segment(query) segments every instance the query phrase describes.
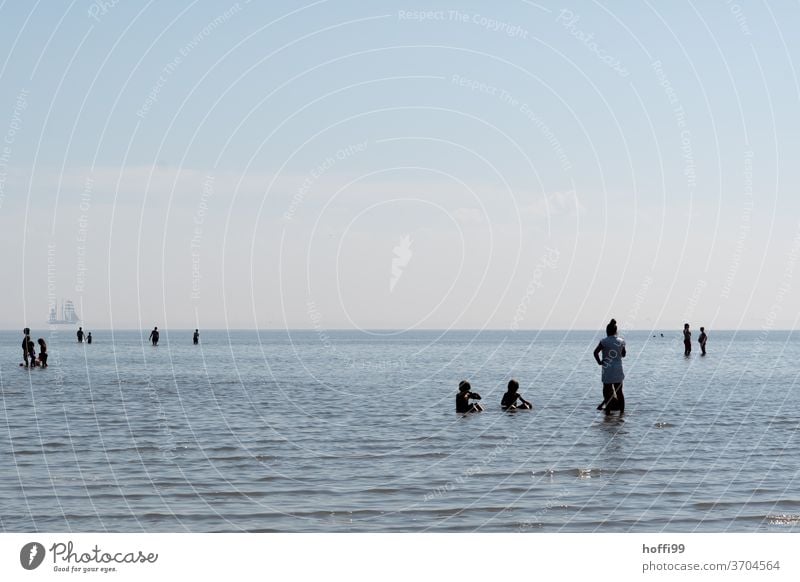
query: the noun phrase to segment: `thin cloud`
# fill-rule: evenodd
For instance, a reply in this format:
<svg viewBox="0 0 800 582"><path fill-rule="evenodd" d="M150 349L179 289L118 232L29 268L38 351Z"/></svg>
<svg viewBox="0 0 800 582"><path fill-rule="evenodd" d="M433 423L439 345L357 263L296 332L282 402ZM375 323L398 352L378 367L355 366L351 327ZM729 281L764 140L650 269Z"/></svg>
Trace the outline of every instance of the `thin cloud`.
<svg viewBox="0 0 800 582"><path fill-rule="evenodd" d="M582 204L574 190L563 192L557 192L545 195L539 200L522 208L523 215L535 218L541 218L561 216L574 216L582 214L586 211L586 207Z"/></svg>

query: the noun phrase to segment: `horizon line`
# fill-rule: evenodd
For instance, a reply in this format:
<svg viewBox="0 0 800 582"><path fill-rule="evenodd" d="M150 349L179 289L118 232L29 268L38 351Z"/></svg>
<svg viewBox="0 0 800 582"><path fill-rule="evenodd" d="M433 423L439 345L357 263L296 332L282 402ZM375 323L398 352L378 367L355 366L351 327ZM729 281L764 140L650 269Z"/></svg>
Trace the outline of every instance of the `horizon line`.
<svg viewBox="0 0 800 582"><path fill-rule="evenodd" d="M443 332L458 331L491 332L504 331L512 333L523 332L556 331L605 331L600 328L528 328L520 329L498 328L426 328L414 329L392 328L321 328L310 327L276 328L234 327L211 327L207 328L177 327L170 328L158 326L153 327L160 327L159 331L165 332L169 330L176 331L193 331L198 328L207 331L304 331L324 333L331 332ZM712 328L717 332L735 332L740 331L787 332L800 331L795 328L778 328L766 330L762 328ZM683 327L650 329L634 328L619 331L623 332L637 332L660 333L672 331L682 333ZM86 328L90 331L151 331L151 327L141 328L126 327L112 328L98 328ZM65 325L54 328L42 327L42 331L67 331L74 332L78 328L62 329ZM0 328L0 332L21 332L22 330L14 328ZM693 329L700 329L700 325Z"/></svg>

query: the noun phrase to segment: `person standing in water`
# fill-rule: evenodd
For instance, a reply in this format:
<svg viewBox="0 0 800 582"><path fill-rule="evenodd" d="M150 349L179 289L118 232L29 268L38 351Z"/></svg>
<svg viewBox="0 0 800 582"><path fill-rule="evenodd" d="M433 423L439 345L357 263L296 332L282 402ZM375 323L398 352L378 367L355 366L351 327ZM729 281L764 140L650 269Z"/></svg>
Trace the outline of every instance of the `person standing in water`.
<svg viewBox="0 0 800 582"><path fill-rule="evenodd" d="M82 327L79 327L78 331L76 332L77 340L79 343L83 343L84 335L84 331L83 333Z"/></svg>
<svg viewBox="0 0 800 582"><path fill-rule="evenodd" d="M159 334L157 326L151 331L149 338L152 342L153 347L158 345L159 338Z"/></svg>
<svg viewBox="0 0 800 582"><path fill-rule="evenodd" d="M626 355L626 347L625 340L617 335L617 322L612 318L606 328L606 337L600 341L593 354L596 361L603 368L601 378L603 385L603 402L596 408L600 410L605 409L606 415L610 415L612 410L619 410L621 417L624 413L625 403L623 391L624 374L622 360ZM599 358L601 353L603 357Z"/></svg>
<svg viewBox="0 0 800 582"><path fill-rule="evenodd" d="M90 332L89 331L86 337L87 343L90 344L92 343L92 333Z"/></svg>
<svg viewBox="0 0 800 582"><path fill-rule="evenodd" d="M701 348L701 355L704 356L706 355L706 349L707 335L704 330L704 327L700 326L700 334L698 338L699 343Z"/></svg>
<svg viewBox="0 0 800 582"><path fill-rule="evenodd" d="M28 337L30 333L30 329L26 327L23 331L23 338L21 348L22 346L24 367L28 367L29 363L28 356L28 347L27 343L28 341Z"/></svg>
<svg viewBox="0 0 800 582"><path fill-rule="evenodd" d="M691 334L690 327L689 323L685 323L683 331L684 338L685 356L690 356L692 347L691 346Z"/></svg>
<svg viewBox="0 0 800 582"><path fill-rule="evenodd" d="M39 360L42 368L48 367L47 360L48 359L47 348L44 338L39 338L38 343L40 347L40 351Z"/></svg>
<svg viewBox="0 0 800 582"><path fill-rule="evenodd" d="M193 343L194 345L198 345L199 341L199 333L198 329L195 329L193 336Z"/></svg>

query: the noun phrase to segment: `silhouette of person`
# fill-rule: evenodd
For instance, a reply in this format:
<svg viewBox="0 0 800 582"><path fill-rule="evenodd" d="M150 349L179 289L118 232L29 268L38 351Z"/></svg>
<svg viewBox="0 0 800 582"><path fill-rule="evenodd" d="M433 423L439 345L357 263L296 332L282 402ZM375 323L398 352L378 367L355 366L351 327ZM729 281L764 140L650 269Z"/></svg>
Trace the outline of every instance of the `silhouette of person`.
<svg viewBox="0 0 800 582"><path fill-rule="evenodd" d="M700 326L700 334L698 338L699 343L701 348L701 355L706 356L706 349L707 335L705 332L704 327Z"/></svg>
<svg viewBox="0 0 800 582"><path fill-rule="evenodd" d="M28 347L28 343L29 339L30 329L26 327L23 331L24 335L21 346L23 353L24 367L28 368L29 364L28 352L29 353Z"/></svg>
<svg viewBox="0 0 800 582"><path fill-rule="evenodd" d="M507 391L503 396L501 402L501 407L505 410L528 409L532 409L532 404L526 400L519 394L518 395L519 383L513 379L508 382ZM521 401L519 405L516 404L517 400Z"/></svg>
<svg viewBox="0 0 800 582"><path fill-rule="evenodd" d="M479 394L471 392L471 386L469 382L463 379L459 384L459 392L456 396L456 413L470 413L483 411L483 407L477 403L469 403L470 399L480 400L482 398Z"/></svg>
<svg viewBox="0 0 800 582"><path fill-rule="evenodd" d="M691 352L691 334L690 327L689 323L685 323L683 331L684 338L685 356L690 356Z"/></svg>
<svg viewBox="0 0 800 582"><path fill-rule="evenodd" d="M35 344L30 336L26 336L27 345L28 353L28 358L30 362L30 367L36 367L37 363L36 358L35 348Z"/></svg>
<svg viewBox="0 0 800 582"><path fill-rule="evenodd" d="M153 347L158 345L159 338L159 334L157 326L151 331L149 338L152 342Z"/></svg>
<svg viewBox="0 0 800 582"><path fill-rule="evenodd" d="M193 336L193 344L196 345L199 343L199 333L198 329L195 329Z"/></svg>
<svg viewBox="0 0 800 582"><path fill-rule="evenodd" d="M623 391L624 374L622 360L626 355L626 345L625 340L617 335L617 322L612 318L606 328L606 337L600 341L593 353L596 362L603 367L601 378L603 385L603 402L596 408L600 410L605 409L606 415L610 415L612 410L620 411L620 416L624 414L625 402ZM599 358L602 352L603 358Z"/></svg>
<svg viewBox="0 0 800 582"><path fill-rule="evenodd" d="M83 333L82 327L79 327L78 331L76 332L77 340L79 343L83 343L84 335L84 331Z"/></svg>
<svg viewBox="0 0 800 582"><path fill-rule="evenodd" d="M40 347L40 351L39 360L42 368L48 367L47 360L48 358L46 342L43 338L39 338L38 343Z"/></svg>
<svg viewBox="0 0 800 582"><path fill-rule="evenodd" d="M92 343L92 333L90 332L89 331L86 337L87 343L90 344Z"/></svg>

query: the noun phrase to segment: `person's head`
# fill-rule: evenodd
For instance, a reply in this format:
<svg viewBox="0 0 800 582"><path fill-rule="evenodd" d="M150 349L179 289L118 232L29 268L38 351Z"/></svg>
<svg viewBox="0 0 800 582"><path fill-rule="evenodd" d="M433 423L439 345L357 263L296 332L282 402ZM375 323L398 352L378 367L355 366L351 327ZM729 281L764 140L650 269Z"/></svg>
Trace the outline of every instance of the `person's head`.
<svg viewBox="0 0 800 582"><path fill-rule="evenodd" d="M606 332L607 336L612 336L617 334L617 324L616 320L612 318L606 327Z"/></svg>
<svg viewBox="0 0 800 582"><path fill-rule="evenodd" d="M689 329L690 326L689 323L685 323L684 325L684 329Z"/></svg>
<svg viewBox="0 0 800 582"><path fill-rule="evenodd" d="M195 329L195 333L198 333L198 329Z"/></svg>
<svg viewBox="0 0 800 582"><path fill-rule="evenodd" d="M80 325L79 327L79 331L82 331L82 327Z"/></svg>
<svg viewBox="0 0 800 582"><path fill-rule="evenodd" d="M511 379L508 383L507 387L508 391L512 393L516 393L518 391L519 387L519 383L515 379Z"/></svg>
<svg viewBox="0 0 800 582"><path fill-rule="evenodd" d="M24 328L23 333L26 336L30 334L30 328L26 328L28 327Z"/></svg>
<svg viewBox="0 0 800 582"><path fill-rule="evenodd" d="M463 380L459 382L459 391L462 392L467 392L471 390L471 386L469 382L465 380Z"/></svg>
<svg viewBox="0 0 800 582"><path fill-rule="evenodd" d="M702 332L704 332L704 328L702 325L700 328L701 333Z"/></svg>
<svg viewBox="0 0 800 582"><path fill-rule="evenodd" d="M38 341L38 343L40 346L44 346L45 344L45 340L43 338L39 338Z"/></svg>
<svg viewBox="0 0 800 582"><path fill-rule="evenodd" d="M158 330L158 327L156 326L155 325L154 330Z"/></svg>

